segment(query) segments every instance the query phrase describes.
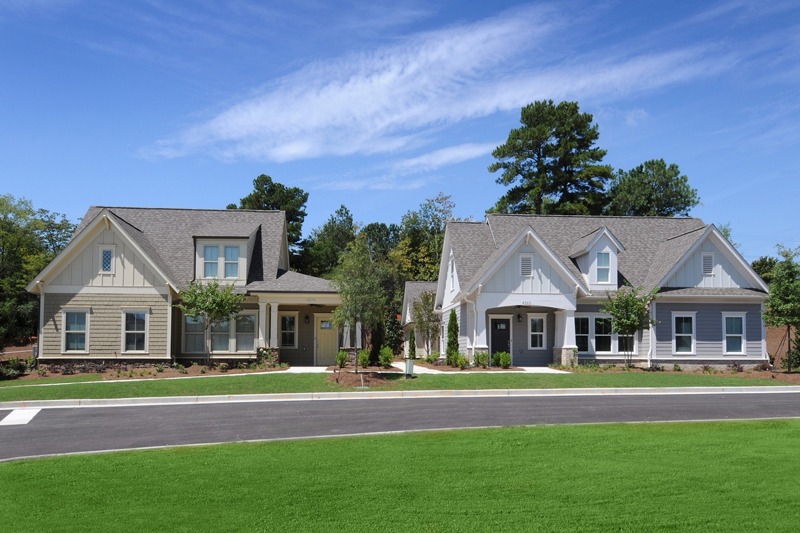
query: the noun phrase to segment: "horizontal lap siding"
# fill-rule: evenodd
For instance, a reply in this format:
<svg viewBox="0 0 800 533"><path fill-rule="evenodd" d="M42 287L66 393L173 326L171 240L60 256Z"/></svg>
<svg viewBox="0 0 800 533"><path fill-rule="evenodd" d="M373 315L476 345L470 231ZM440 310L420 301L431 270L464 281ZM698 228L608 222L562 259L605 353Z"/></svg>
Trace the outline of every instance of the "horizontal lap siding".
<svg viewBox="0 0 800 533"><path fill-rule="evenodd" d="M761 308L759 304L693 304L657 303L656 310L658 322L656 326L657 350L657 357L695 358L700 359L706 357L723 357L733 359L744 357L761 357L762 351L762 345ZM673 354L673 335L672 312L693 312L696 311L695 327L696 349L694 355L678 354ZM746 331L746 354L724 354L722 312L727 313L745 312Z"/></svg>
<svg viewBox="0 0 800 533"><path fill-rule="evenodd" d="M538 308L527 308L521 313L523 320L521 323L517 322L516 315L511 319L513 362L514 366L545 366L553 362L553 352L555 329L555 315L547 310ZM546 314L546 343L544 349L530 350L528 347L529 342L528 335L527 313L535 313Z"/></svg>
<svg viewBox="0 0 800 533"><path fill-rule="evenodd" d="M167 316L169 311L166 296L156 295L62 294L46 294L44 309L45 322L42 329L42 344L40 357L45 358L58 357L79 358L84 357L127 358L154 357L163 358L167 356ZM89 323L88 354L63 354L61 350L62 334L62 315L64 307L89 309ZM149 309L148 343L149 349L148 354L121 354L123 322L122 309Z"/></svg>

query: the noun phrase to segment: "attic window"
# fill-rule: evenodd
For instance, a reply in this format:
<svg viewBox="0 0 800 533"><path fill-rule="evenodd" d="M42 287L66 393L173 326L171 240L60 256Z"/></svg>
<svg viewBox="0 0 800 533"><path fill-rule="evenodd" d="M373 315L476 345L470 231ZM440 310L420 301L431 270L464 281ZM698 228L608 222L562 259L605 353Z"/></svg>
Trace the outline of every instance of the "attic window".
<svg viewBox="0 0 800 533"><path fill-rule="evenodd" d="M114 274L114 247L108 245L100 247L100 268L99 272L102 274Z"/></svg>
<svg viewBox="0 0 800 533"><path fill-rule="evenodd" d="M597 283L610 283L610 252L597 252Z"/></svg>
<svg viewBox="0 0 800 533"><path fill-rule="evenodd" d="M526 277L532 276L532 266L533 256L530 254L521 254L520 257L520 272L521 276Z"/></svg>
<svg viewBox="0 0 800 533"><path fill-rule="evenodd" d="M702 253L702 271L704 276L713 276L714 264L714 253Z"/></svg>

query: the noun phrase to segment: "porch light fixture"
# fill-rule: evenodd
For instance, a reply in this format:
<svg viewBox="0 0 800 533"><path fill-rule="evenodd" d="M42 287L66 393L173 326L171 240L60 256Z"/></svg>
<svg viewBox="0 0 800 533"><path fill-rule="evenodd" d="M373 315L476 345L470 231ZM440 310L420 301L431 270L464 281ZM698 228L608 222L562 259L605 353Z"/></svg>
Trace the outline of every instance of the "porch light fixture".
<svg viewBox="0 0 800 533"><path fill-rule="evenodd" d="M518 314L517 317L517 321L518 323L522 323L522 318L521 314Z"/></svg>
<svg viewBox="0 0 800 533"><path fill-rule="evenodd" d="M304 318L304 322L305 324L309 324L309 316L307 313Z"/></svg>

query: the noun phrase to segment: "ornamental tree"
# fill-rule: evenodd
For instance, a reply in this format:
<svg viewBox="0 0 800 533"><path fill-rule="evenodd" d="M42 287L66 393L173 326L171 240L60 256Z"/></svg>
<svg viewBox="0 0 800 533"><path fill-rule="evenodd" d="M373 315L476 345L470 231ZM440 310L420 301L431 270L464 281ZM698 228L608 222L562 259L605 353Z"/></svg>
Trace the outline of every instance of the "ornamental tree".
<svg viewBox="0 0 800 533"><path fill-rule="evenodd" d="M454 309L452 309L449 316L447 333L448 335L446 349L446 360L447 364L452 364L456 360L459 353L459 331L458 318Z"/></svg>
<svg viewBox="0 0 800 533"><path fill-rule="evenodd" d="M796 345L793 352L791 329L800 327L800 266L795 259L800 252L800 248L791 249L778 246L778 251L781 258L772 269L772 277L769 294L766 301L766 310L762 317L767 326L786 327L787 331L787 367L788 373L792 371L794 355L797 350Z"/></svg>
<svg viewBox="0 0 800 533"><path fill-rule="evenodd" d="M221 286L216 280L208 283L192 282L187 290L181 292L181 302L176 305L187 317L201 320L204 328L204 355L207 363L210 362L210 348L208 342L209 337L208 333L210 328L227 321L241 310L245 295L235 292L233 284Z"/></svg>
<svg viewBox="0 0 800 533"><path fill-rule="evenodd" d="M619 336L626 337L632 336L638 331L649 327L655 323L651 315L651 303L656 297L658 288L645 293L643 288L623 287L614 294L608 294L608 299L601 307L601 311L611 315L611 322L612 332ZM624 350L625 364L629 368L632 364L632 357L631 346L626 345Z"/></svg>
<svg viewBox="0 0 800 533"><path fill-rule="evenodd" d="M440 315L435 312L435 292L431 291L424 291L420 295L412 304L412 311L415 328L419 330L422 337L426 352L426 355L430 355L432 342L437 336L441 321Z"/></svg>

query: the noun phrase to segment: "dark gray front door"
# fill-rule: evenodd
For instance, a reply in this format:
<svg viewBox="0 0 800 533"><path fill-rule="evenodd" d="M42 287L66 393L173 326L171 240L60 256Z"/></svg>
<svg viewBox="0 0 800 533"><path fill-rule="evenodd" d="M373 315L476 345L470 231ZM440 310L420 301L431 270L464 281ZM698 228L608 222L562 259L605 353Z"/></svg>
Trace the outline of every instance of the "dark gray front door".
<svg viewBox="0 0 800 533"><path fill-rule="evenodd" d="M492 318L491 321L491 353L493 354L497 352L510 352L510 319L505 318L501 319Z"/></svg>

